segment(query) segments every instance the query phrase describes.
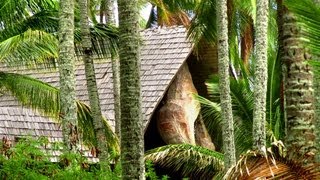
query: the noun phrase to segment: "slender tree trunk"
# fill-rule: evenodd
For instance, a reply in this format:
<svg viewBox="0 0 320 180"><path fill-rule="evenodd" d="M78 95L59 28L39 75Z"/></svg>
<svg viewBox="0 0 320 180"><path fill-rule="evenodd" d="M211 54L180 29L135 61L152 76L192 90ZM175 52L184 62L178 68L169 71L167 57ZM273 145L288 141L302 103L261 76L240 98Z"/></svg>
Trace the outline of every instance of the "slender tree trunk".
<svg viewBox="0 0 320 180"><path fill-rule="evenodd" d="M101 0L100 5L100 23L104 23L104 17L106 17L105 13L106 11L107 5L107 1L109 0Z"/></svg>
<svg viewBox="0 0 320 180"><path fill-rule="evenodd" d="M121 99L121 154L122 178L130 180L135 179L144 179L144 138L143 134L144 130L141 109L141 96L140 73L140 49L139 26L138 21L139 17L138 0L118 0L119 14L119 29L120 35L119 42L120 52L119 50L120 60L120 65Z"/></svg>
<svg viewBox="0 0 320 180"><path fill-rule="evenodd" d="M288 154L303 160L307 163L314 163L316 151L315 136L315 116L314 103L313 74L311 68L307 61L311 57L299 41L301 30L296 22L296 17L285 8L286 7L281 6L283 15L282 18L282 33L281 35L282 43L280 43L282 52L280 52L283 65L284 84L285 94L285 120L287 124L287 134L285 143L288 150ZM279 0L278 3L282 1Z"/></svg>
<svg viewBox="0 0 320 180"><path fill-rule="evenodd" d="M79 140L79 135L77 127L77 110L75 101L76 97L75 88L75 76L74 74L75 70L75 66L74 59L75 61L74 40L74 0L65 0L60 2L60 17L59 21L60 25L59 40L59 62L60 84L60 108L61 118L63 133L63 140L67 150L74 151L74 153L77 149L77 145Z"/></svg>
<svg viewBox="0 0 320 180"><path fill-rule="evenodd" d="M228 33L228 27L227 4L227 0L221 0L217 2L217 24L218 50L219 72L220 80L219 78L220 93L220 97L222 110L223 126L223 142L225 157L225 164L226 170L235 165L236 161L235 152L234 137L233 116L232 111L230 91L229 68L229 56Z"/></svg>
<svg viewBox="0 0 320 180"><path fill-rule="evenodd" d="M120 118L121 114L120 109L120 76L119 63L119 59L116 57L111 56L112 67L113 81L113 87L114 103L114 107L115 117L114 115L115 121L115 132L118 137L120 137L121 133L120 126L121 122ZM115 0L107 0L107 11L106 13L108 18L107 23L112 25L116 25L116 23L114 5Z"/></svg>
<svg viewBox="0 0 320 180"><path fill-rule="evenodd" d="M108 158L108 149L106 143L107 139L106 137L105 128L103 123L103 119L101 110L99 97L97 85L96 81L95 72L92 54L92 45L91 41L90 28L88 18L88 14L87 10L88 8L87 4L87 0L79 0L80 10L81 18L80 16L82 40L83 56L85 68L85 72L87 85L87 89L89 97L90 105L92 111L93 121L93 125L95 130L97 142L98 152L98 156L102 169L107 165L108 161L107 156Z"/></svg>
<svg viewBox="0 0 320 180"><path fill-rule="evenodd" d="M119 62L118 58L111 58L112 64L113 83L114 103L114 107L115 117L114 115L115 121L115 132L118 137L122 136L121 135L121 129L120 131L121 123L121 119L120 102L120 75Z"/></svg>
<svg viewBox="0 0 320 180"><path fill-rule="evenodd" d="M106 0L106 20L107 24L117 25L116 24L116 19L114 6L115 2L115 0Z"/></svg>
<svg viewBox="0 0 320 180"><path fill-rule="evenodd" d="M267 66L268 68L267 56L267 52L268 46L267 42L268 18L268 8L269 10L268 0L261 0L257 2L257 15L256 36L255 34L256 40L256 63L255 72L254 95L254 99L253 122L253 148L260 151L266 147L266 137L265 128L266 122L265 124L266 118L266 99L267 89L268 73Z"/></svg>

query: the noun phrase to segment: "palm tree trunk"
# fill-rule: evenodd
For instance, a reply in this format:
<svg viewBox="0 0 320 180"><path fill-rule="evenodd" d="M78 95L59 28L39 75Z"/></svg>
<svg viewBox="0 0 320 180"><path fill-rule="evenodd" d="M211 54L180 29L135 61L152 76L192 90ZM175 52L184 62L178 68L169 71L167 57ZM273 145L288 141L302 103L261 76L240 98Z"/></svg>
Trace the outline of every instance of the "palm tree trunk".
<svg viewBox="0 0 320 180"><path fill-rule="evenodd" d="M61 90L60 99L60 109L63 134L63 140L65 145L67 149L74 152L77 150L77 146L79 139L79 134L77 128L77 110L75 101L76 97L75 88L75 76L74 74L75 70L75 66L74 59L75 61L74 40L74 0L65 0L60 2L60 17L59 21L60 25L59 40L59 62L60 84L60 92Z"/></svg>
<svg viewBox="0 0 320 180"><path fill-rule="evenodd" d="M116 19L114 6L115 0L106 0L106 20L107 24L117 25L116 24Z"/></svg>
<svg viewBox="0 0 320 180"><path fill-rule="evenodd" d="M141 109L141 96L140 73L140 49L139 26L138 21L139 17L138 0L118 0L119 14L119 32L120 36L119 41L120 52L119 50L120 62L120 79L121 87L120 91L121 95L120 99L121 101L121 154L122 176L123 179L144 179L144 138L143 134L144 130Z"/></svg>
<svg viewBox="0 0 320 180"><path fill-rule="evenodd" d="M92 54L92 47L90 31L89 23L88 18L88 11L87 0L79 0L80 12L80 19L81 25L82 41L83 57L85 68L85 73L87 85L87 89L89 97L90 105L92 112L93 120L93 124L96 134L97 143L98 151L98 157L102 168L107 166L108 158L107 160L108 154L108 149L106 145L106 140L107 140L105 132L105 128L103 124L103 119L101 110L99 97L97 85L96 81L95 72Z"/></svg>
<svg viewBox="0 0 320 180"><path fill-rule="evenodd" d="M267 66L268 68L267 57L267 50L268 46L267 41L268 19L268 0L261 0L257 2L257 19L256 36L255 34L256 40L256 59L257 57L255 71L254 96L254 100L253 123L253 148L260 151L263 147L264 149L266 145L265 120L266 122L266 99L267 89L268 73Z"/></svg>
<svg viewBox="0 0 320 180"><path fill-rule="evenodd" d="M315 128L316 134L316 142L315 140L317 150L316 157L316 163L320 163L320 128L319 130L320 124L320 81L319 83L320 79L319 73L318 75L316 72L313 81L314 90L315 96L315 119L316 123L314 124L319 128ZM320 0L314 0L314 3L318 6L320 6ZM319 62L320 59L317 55L316 60L318 60Z"/></svg>
<svg viewBox="0 0 320 180"><path fill-rule="evenodd" d="M113 81L113 87L114 103L114 107L115 117L114 115L115 121L115 132L118 137L120 137L121 133L120 126L121 122L120 118L121 114L120 109L120 79L119 61L117 57L115 57L111 56L112 67ZM116 23L114 5L115 0L107 0L107 9L106 13L107 17L108 18L107 23L112 25L116 25Z"/></svg>
<svg viewBox="0 0 320 180"><path fill-rule="evenodd" d="M115 0L101 0L100 5L100 23L104 23L104 17L106 23L109 24L115 25L116 23L115 11L114 6Z"/></svg>
<svg viewBox="0 0 320 180"><path fill-rule="evenodd" d="M217 1L217 26L218 48L219 73L220 79L219 78L220 93L220 97L222 110L223 126L223 142L225 157L225 164L226 170L228 169L236 163L235 153L234 136L233 118L231 102L230 91L229 68L229 56L228 33L228 27L227 4L227 0Z"/></svg>
<svg viewBox="0 0 320 180"><path fill-rule="evenodd" d="M282 48L283 52L280 52L283 65L283 69L285 96L285 120L287 124L286 130L287 134L285 143L288 150L289 155L302 159L307 163L314 163L316 151L315 136L315 118L314 101L313 78L313 74L310 65L306 61L310 59L310 55L306 51L299 41L301 31L296 21L296 17L285 8L286 7L281 6L283 15L282 18L282 32L281 36L282 42Z"/></svg>
<svg viewBox="0 0 320 180"><path fill-rule="evenodd" d="M100 23L104 23L104 18L106 13L105 13L107 6L107 0L101 0L100 5Z"/></svg>

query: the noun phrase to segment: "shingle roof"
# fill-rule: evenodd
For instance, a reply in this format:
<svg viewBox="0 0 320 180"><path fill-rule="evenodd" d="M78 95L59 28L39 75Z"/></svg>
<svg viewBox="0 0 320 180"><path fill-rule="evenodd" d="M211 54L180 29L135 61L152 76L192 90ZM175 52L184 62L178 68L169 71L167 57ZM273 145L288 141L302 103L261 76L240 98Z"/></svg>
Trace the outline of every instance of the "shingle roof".
<svg viewBox="0 0 320 180"><path fill-rule="evenodd" d="M192 50L192 45L186 38L186 29L178 26L173 28L153 29L146 30L141 33L143 41L141 53L141 75L142 97L142 108L145 125L148 123L157 105L164 95L166 90L180 67L187 58ZM48 118L34 111L21 107L13 97L9 95L2 95L0 98L0 137L8 135L11 140L13 136L22 135L51 136L53 141L62 139L60 128L58 124L54 123ZM97 62L95 65L96 76L99 92L101 106L103 113L109 121L110 125L114 128L114 108L111 62ZM28 70L22 71L19 69L14 72L26 74L49 83L55 86L59 86L59 77L56 71L51 72L45 71L32 71ZM89 104L83 65L78 65L76 70L77 92L77 98ZM0 71L8 71L8 68L1 67ZM11 72L15 71L9 68Z"/></svg>

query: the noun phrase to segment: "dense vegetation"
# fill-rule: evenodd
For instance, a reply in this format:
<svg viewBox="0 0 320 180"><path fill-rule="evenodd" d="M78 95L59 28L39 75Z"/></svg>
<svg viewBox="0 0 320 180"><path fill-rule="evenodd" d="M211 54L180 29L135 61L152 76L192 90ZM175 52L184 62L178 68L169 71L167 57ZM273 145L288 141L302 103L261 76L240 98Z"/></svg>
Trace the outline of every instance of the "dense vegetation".
<svg viewBox="0 0 320 180"><path fill-rule="evenodd" d="M193 42L195 52L201 49L204 42L218 50L219 74L206 79L207 97L195 96L202 106L201 112L207 129L217 149L213 150L188 144L171 144L148 151L144 157L155 164L184 177L208 179L225 177L230 179L265 178L297 178L316 179L320 177L320 126L320 87L319 82L320 6L318 1L304 0L263 0L257 2L249 0L183 0L179 1L157 0L118 0L119 12L119 28L115 23L113 6L114 0L89 1L85 0L1 0L0 5L0 62L6 65L48 68L57 66L60 73L60 89L26 76L12 73L0 72L0 88L5 92L11 93L25 106L35 109L61 122L64 138L64 145L58 147L64 153L56 163L50 161L48 155L43 151L46 141L41 140L35 141L27 139L9 147L4 138L0 163L0 175L2 179L106 179L152 179L158 179L150 162L146 163L147 171L144 172L143 122L141 108L140 71L140 43L139 30L145 27L184 25L188 30L188 38ZM101 112L93 61L95 57L112 59L113 74L120 77L114 80L116 121L116 135L111 129ZM82 57L85 65L87 86L91 106L75 99L74 55ZM100 164L92 164L79 154L77 145L79 141L99 151ZM145 22L139 18L139 12L148 2L152 5L149 20ZM99 14L102 21L98 22L96 14Z"/></svg>

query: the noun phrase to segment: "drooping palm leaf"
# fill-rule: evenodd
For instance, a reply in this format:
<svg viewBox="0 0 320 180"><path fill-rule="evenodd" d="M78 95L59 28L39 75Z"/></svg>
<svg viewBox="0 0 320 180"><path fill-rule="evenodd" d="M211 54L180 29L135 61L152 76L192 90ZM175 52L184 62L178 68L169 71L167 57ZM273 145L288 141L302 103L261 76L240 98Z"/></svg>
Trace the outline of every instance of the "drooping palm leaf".
<svg viewBox="0 0 320 180"><path fill-rule="evenodd" d="M44 10L35 14L24 19L11 24L9 25L11 26L4 26L4 28L0 30L0 42L14 36L22 34L27 31L30 30L35 30L44 31L48 33L56 33L58 29L58 10L56 9L50 9L48 10Z"/></svg>
<svg viewBox="0 0 320 180"><path fill-rule="evenodd" d="M55 64L55 60L58 56L58 41L56 37L43 31L35 30L28 30L23 33L12 37L0 42L0 61L6 63L10 65L24 65L29 66L35 64Z"/></svg>
<svg viewBox="0 0 320 180"><path fill-rule="evenodd" d="M28 65L36 63L41 64L46 63L55 65L56 62L54 61L57 57L58 51L57 47L58 39L57 41L58 25L58 10L57 1L53 0L47 0L41 1L40 6L32 5L40 0L27 0L27 5L20 0L16 3L11 0L4 0L7 1L2 9L0 7L0 12L14 12L19 15L13 17L17 19L9 23L6 23L8 16L0 16L0 22L2 22L0 29L0 60L7 63L9 65L17 65L17 62L23 65ZM94 53L100 58L114 56L117 54L118 31L115 27L97 24L91 28L91 34ZM81 54L81 47L79 44L81 40L80 35L79 22L78 17L75 17L76 24L75 39L75 44L79 57ZM26 15L22 13L17 13L18 9L20 11L27 11ZM30 9L28 5L32 6L35 10ZM20 7L14 7L13 5L16 5ZM32 10L32 14L28 12ZM52 60L48 62L45 60Z"/></svg>
<svg viewBox="0 0 320 180"><path fill-rule="evenodd" d="M203 38L208 42L215 42L216 38L216 18L212 18L212 16L216 14L216 2L212 0L202 0L199 4L199 5L195 7L195 16L192 20L188 31L188 38L192 40L195 44L198 44L202 39Z"/></svg>
<svg viewBox="0 0 320 180"><path fill-rule="evenodd" d="M58 4L58 0L2 0L0 3L0 20L2 24L3 27L10 27L13 23L18 23L33 15L38 13L39 12L47 10L56 8ZM5 28L0 28L3 29Z"/></svg>
<svg viewBox="0 0 320 180"><path fill-rule="evenodd" d="M174 145L168 145L164 146L148 151L145 156L146 160L150 160L154 163L161 166L168 168L175 171L181 171L184 176L193 176L199 179L206 177L212 177L223 170L224 167L223 162L224 155L218 152L213 151L199 146L195 146L187 144L178 144Z"/></svg>
<svg viewBox="0 0 320 180"><path fill-rule="evenodd" d="M59 123L60 102L59 104L59 89L48 84L33 78L23 75L12 73L0 72L0 87L3 91L8 92L16 98L23 106L31 108L51 117ZM92 146L96 146L96 139L92 116L90 108L84 103L80 101L77 101L77 114L79 126L82 130L83 134L83 140L86 145ZM104 120L106 130L107 144L110 150L114 153L119 153L119 143L117 138L111 129L106 120Z"/></svg>

